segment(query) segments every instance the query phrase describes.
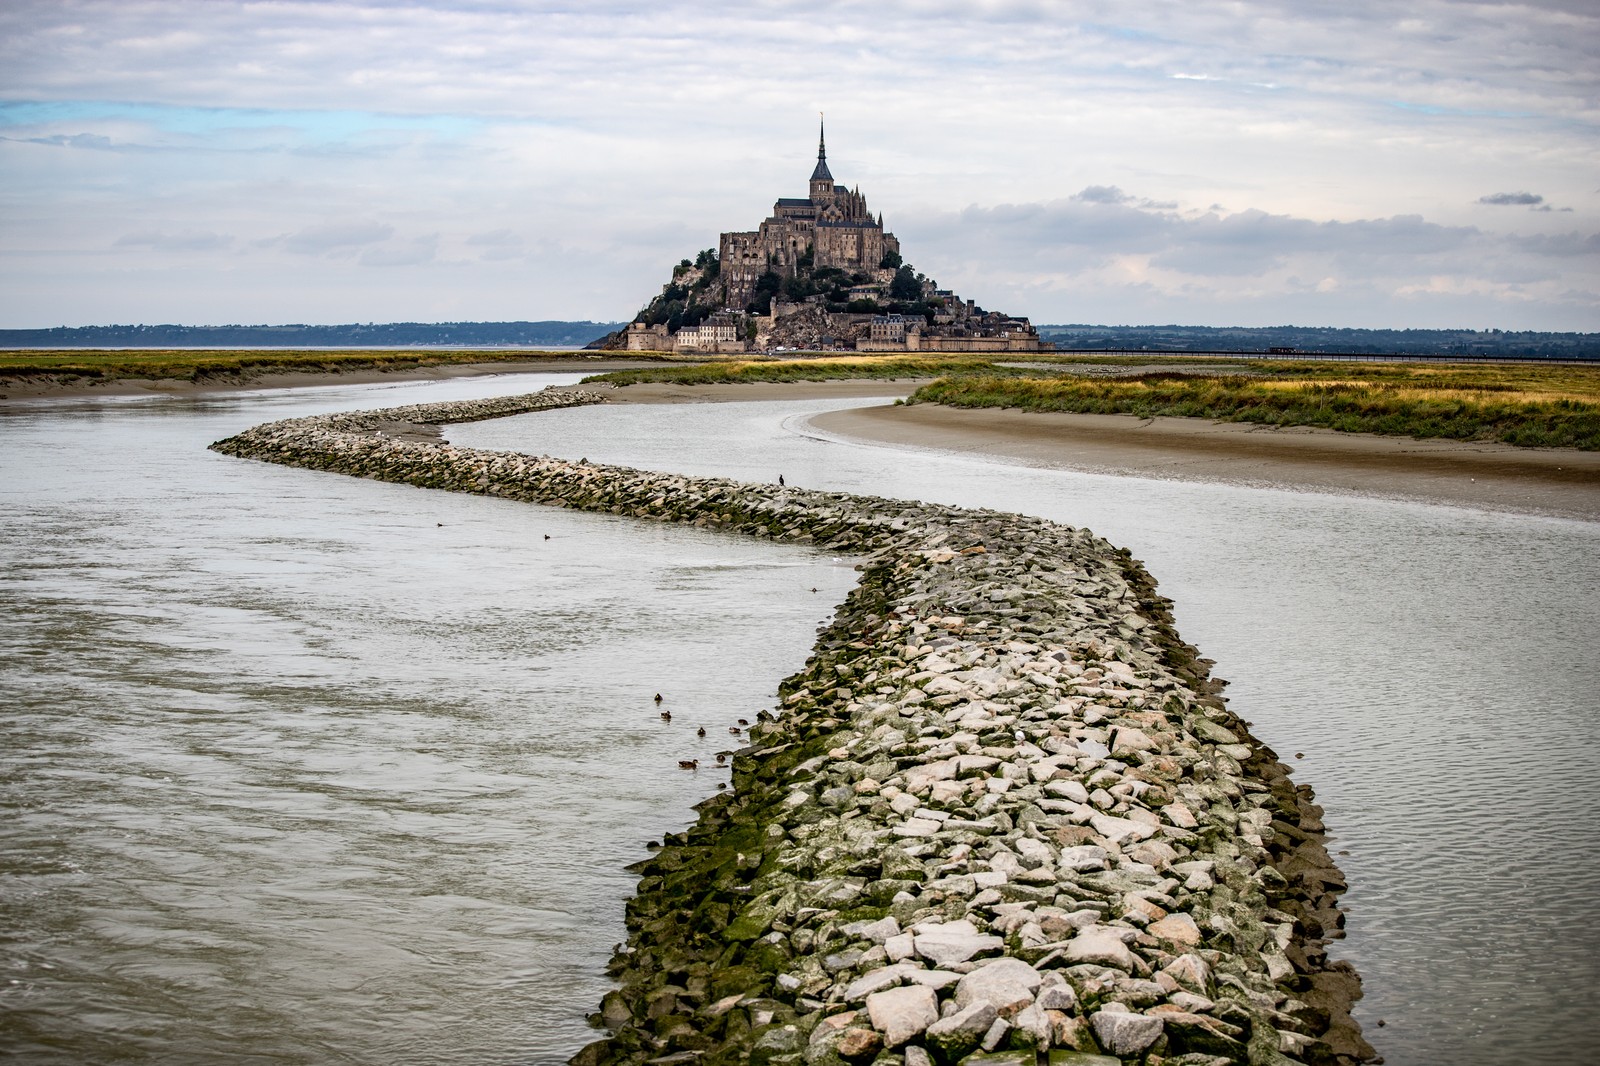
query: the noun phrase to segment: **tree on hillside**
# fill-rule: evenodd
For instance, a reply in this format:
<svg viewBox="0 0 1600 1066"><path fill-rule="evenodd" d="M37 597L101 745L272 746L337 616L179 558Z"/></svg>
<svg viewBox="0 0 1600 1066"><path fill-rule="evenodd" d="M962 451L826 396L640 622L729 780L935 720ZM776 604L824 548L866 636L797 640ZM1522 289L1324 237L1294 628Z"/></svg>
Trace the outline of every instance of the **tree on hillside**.
<svg viewBox="0 0 1600 1066"><path fill-rule="evenodd" d="M894 277L890 285L889 293L892 299L899 301L915 301L921 298L922 292L922 287L917 275L910 266L902 264L897 269Z"/></svg>

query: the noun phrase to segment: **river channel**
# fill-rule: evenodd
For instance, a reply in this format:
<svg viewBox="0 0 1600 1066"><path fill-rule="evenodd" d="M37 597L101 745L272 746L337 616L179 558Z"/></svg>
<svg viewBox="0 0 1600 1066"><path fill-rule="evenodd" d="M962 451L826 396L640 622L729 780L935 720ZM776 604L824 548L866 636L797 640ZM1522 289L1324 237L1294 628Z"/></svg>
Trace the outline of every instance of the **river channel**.
<svg viewBox="0 0 1600 1066"><path fill-rule="evenodd" d="M728 730L768 702L854 579L851 560L731 537L224 459L204 445L258 422L326 411L525 391L572 376L523 376L183 398L12 403L0 417L0 700L0 1054L38 1063L559 1063L593 1036L582 1021L607 987L603 972L645 842L684 825L721 780L713 753L739 743ZM453 441L639 466L1017 510L1089 527L1141 557L1177 604L1179 630L1217 662L1235 708L1316 788L1351 886L1349 938L1335 950L1363 972L1368 996L1358 1015L1390 1065L1575 1062L1585 1052L1600 979L1593 855L1600 812L1588 760L1600 741L1600 525L1381 500L1107 477L845 442L809 430L805 417L861 400L584 408L450 428Z"/></svg>

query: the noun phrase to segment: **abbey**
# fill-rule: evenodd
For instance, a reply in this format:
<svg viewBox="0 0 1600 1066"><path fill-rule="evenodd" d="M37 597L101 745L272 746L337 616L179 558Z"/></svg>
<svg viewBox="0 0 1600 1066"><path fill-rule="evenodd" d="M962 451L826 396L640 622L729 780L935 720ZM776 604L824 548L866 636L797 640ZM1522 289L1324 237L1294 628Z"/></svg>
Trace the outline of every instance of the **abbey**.
<svg viewBox="0 0 1600 1066"><path fill-rule="evenodd" d="M1036 351L1044 347L1028 320L984 310L903 263L900 242L869 209L861 191L836 184L827 162L824 134L819 130L818 154L805 198L778 198L771 214L755 230L723 232L718 244L675 266L671 279L627 327L596 343L595 348L737 354L751 350L968 351Z"/></svg>
<svg viewBox="0 0 1600 1066"><path fill-rule="evenodd" d="M881 213L875 220L858 188L854 190L836 184L826 162L825 129L819 129L818 160L809 180L808 198L778 198L771 214L756 231L726 232L720 236L719 258L730 306L743 307L755 297L757 279L770 270L783 277L794 276L803 260L809 255L812 269L835 268L850 273L878 270L888 252L899 254L899 240L884 231Z"/></svg>

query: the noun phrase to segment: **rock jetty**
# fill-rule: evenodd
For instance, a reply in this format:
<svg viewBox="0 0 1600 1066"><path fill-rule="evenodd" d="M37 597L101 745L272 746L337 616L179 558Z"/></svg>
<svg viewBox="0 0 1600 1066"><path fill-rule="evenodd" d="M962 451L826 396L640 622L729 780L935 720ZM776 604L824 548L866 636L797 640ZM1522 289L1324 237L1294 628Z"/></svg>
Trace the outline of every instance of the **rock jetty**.
<svg viewBox="0 0 1600 1066"><path fill-rule="evenodd" d="M861 581L825 628L806 667L781 685L779 713L758 715L732 764L733 788L700 804L698 821L634 868L641 878L610 973L619 982L592 1020L610 1033L575 1056L578 1066L765 1063L774 1066L1114 1065L1351 1064L1374 1058L1349 1013L1360 983L1349 965L1328 960L1325 942L1340 935L1343 879L1322 844L1321 808L1224 702L1204 660L1173 631L1168 603L1135 559L1087 531L1025 516L454 447L435 438L437 425L605 400L598 392L548 391L528 396L313 417L263 425L212 446L232 456L811 544L860 558Z"/></svg>

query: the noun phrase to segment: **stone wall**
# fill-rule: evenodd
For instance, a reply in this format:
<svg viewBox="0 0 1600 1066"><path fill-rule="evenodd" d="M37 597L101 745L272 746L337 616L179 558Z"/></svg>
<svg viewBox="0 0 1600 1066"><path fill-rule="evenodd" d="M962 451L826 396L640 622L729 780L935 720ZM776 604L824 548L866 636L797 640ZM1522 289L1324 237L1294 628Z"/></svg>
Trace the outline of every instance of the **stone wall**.
<svg viewBox="0 0 1600 1066"><path fill-rule="evenodd" d="M1339 934L1342 878L1322 845L1321 809L1224 703L1201 658L1173 632L1168 605L1136 560L1086 531L1026 516L467 449L417 437L440 424L603 400L581 391L304 418L257 427L212 446L223 454L802 543L858 556L862 579L821 636L805 669L783 682L780 714L759 716L733 760L733 789L701 804L699 821L634 869L641 877L611 974L620 982L593 1020L611 1031L573 1059L578 1064L754 1064L1145 1063L1149 1066L1360 1062L1373 1054L1347 1013L1360 984L1350 967L1327 960L1324 941Z"/></svg>

